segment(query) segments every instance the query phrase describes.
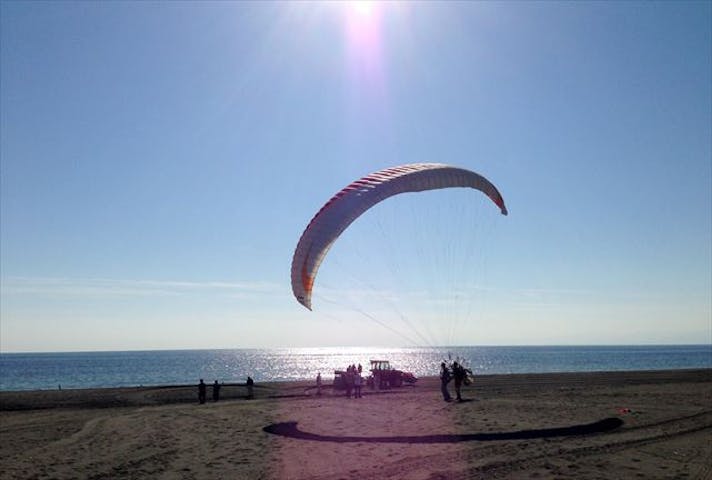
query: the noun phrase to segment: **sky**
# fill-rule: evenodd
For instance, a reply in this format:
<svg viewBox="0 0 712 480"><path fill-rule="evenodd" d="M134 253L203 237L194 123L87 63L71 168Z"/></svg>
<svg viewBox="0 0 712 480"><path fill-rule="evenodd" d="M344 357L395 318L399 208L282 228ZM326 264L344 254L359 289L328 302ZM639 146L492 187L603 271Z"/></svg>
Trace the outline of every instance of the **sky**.
<svg viewBox="0 0 712 480"><path fill-rule="evenodd" d="M357 346L661 344L712 343L712 3L703 2L2 2L0 11L0 352ZM479 192L460 189L397 196L365 213L335 242L316 279L312 313L293 299L290 282L291 258L300 235L313 215L333 194L352 181L379 169L415 162L441 162L477 171L499 187L510 213L506 218Z"/></svg>

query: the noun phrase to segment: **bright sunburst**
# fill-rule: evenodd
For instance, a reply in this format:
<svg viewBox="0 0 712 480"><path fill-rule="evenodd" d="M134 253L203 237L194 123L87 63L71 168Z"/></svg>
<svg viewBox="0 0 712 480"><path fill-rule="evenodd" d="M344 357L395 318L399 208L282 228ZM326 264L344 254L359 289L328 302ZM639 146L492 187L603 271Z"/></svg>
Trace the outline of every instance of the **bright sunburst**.
<svg viewBox="0 0 712 480"><path fill-rule="evenodd" d="M350 12L355 15L367 16L371 15L375 7L375 2L368 0L355 0L347 3L347 7Z"/></svg>
<svg viewBox="0 0 712 480"><path fill-rule="evenodd" d="M377 3L368 1L354 1L347 4L345 23L345 31L347 42L349 64L363 76L362 80L378 81L382 74L382 52L381 9Z"/></svg>

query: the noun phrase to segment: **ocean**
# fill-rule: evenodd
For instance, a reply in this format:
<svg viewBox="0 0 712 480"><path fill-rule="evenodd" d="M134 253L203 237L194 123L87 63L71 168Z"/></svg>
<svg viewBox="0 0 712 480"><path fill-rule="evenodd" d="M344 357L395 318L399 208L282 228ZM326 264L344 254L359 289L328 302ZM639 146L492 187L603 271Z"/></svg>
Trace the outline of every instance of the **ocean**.
<svg viewBox="0 0 712 480"><path fill-rule="evenodd" d="M192 350L53 353L0 353L0 391L70 388L83 388L191 384L202 378L207 382L243 382L249 374L256 382L313 379L319 371L325 380L331 380L334 370L361 363L366 370L370 360L389 360L393 367L422 376L437 376L440 361L459 359L477 374L527 373L712 368L712 345L657 345L653 346L488 346L425 348L362 348L354 347L271 349Z"/></svg>

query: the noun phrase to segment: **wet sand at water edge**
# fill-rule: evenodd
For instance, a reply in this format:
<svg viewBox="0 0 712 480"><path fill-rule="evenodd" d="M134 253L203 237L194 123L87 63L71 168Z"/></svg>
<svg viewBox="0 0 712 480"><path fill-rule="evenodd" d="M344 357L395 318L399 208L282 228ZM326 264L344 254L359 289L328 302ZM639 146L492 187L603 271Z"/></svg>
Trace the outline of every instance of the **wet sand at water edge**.
<svg viewBox="0 0 712 480"><path fill-rule="evenodd" d="M421 378L415 386L382 391L364 390L363 399L347 399L324 387L321 397L310 382L255 384L255 399L245 400L246 387L236 384L224 386L221 401L213 404L208 387L208 404L198 405L196 386L18 392L0 392L0 479L138 478L165 479L415 479L540 478L600 479L621 478L660 479L675 478L712 479L712 369L635 372L608 372L477 376L474 385L463 388L465 402L443 402L437 377Z"/></svg>

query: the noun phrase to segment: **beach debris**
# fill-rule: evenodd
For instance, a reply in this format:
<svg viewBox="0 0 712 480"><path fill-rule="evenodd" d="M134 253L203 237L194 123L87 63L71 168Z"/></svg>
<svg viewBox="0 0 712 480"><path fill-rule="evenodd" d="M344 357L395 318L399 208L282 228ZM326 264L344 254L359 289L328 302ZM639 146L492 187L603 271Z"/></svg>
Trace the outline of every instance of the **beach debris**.
<svg viewBox="0 0 712 480"><path fill-rule="evenodd" d="M642 413L642 412L625 407L619 407L618 406L617 411L620 415L638 415Z"/></svg>

